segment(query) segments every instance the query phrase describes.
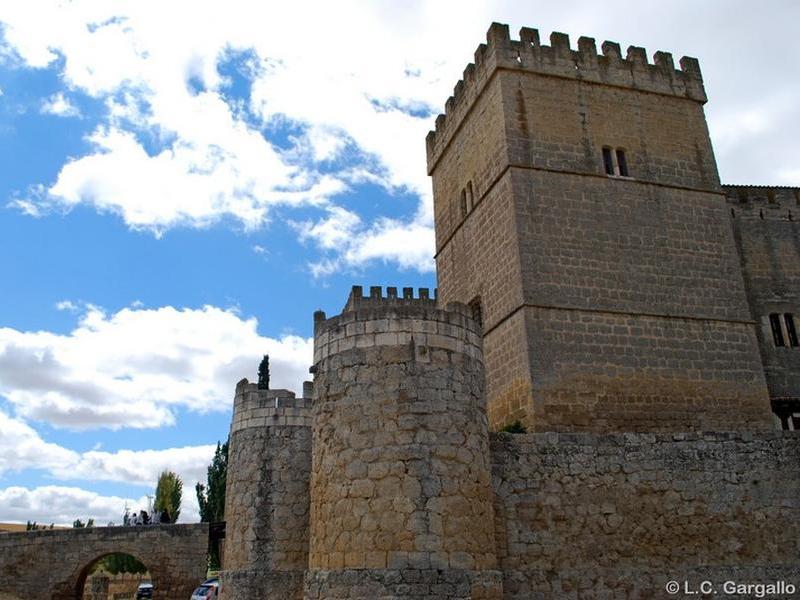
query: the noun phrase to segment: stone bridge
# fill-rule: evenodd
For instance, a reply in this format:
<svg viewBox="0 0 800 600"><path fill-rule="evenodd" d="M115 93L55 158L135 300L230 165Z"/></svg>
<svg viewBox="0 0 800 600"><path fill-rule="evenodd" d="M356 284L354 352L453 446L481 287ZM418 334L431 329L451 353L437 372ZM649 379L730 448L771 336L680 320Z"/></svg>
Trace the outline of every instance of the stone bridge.
<svg viewBox="0 0 800 600"><path fill-rule="evenodd" d="M14 595L23 600L74 600L82 598L84 584L92 566L100 559L112 553L124 553L134 556L148 568L154 585L154 597L158 600L189 600L193 589L206 577L209 528L207 523L192 524L176 524L140 527L100 527L37 531L0 534L0 591Z"/></svg>

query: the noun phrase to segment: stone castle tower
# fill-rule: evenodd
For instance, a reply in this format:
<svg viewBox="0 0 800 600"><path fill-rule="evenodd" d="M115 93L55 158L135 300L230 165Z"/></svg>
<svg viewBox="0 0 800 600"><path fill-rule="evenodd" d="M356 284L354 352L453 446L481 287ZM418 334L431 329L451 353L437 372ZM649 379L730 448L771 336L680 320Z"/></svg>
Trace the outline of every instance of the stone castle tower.
<svg viewBox="0 0 800 600"><path fill-rule="evenodd" d="M662 431L696 429L761 429L773 426L757 328L747 294L752 278L744 278L725 194L721 187L703 111L706 98L698 62L684 56L677 71L670 54L657 52L651 65L643 48L630 47L624 57L617 43L604 42L599 56L593 39L581 37L574 51L566 34L552 33L549 46L541 44L537 30L522 28L519 41L511 40L506 25L493 24L446 105L427 141L428 167L434 186L438 286L442 302L458 301L470 305L483 323L490 425L495 429L518 419L535 431ZM783 264L792 271L790 302L781 304L780 313L797 311L800 295L798 227L784 232ZM798 368L800 352L783 358ZM794 376L794 396L800 391Z"/></svg>
<svg viewBox="0 0 800 600"><path fill-rule="evenodd" d="M659 52L650 66L643 49L630 47L624 59L617 44L605 42L598 56L593 39L580 38L576 52L562 33L543 46L535 30L526 29L512 42L506 26L493 24L427 141L429 171L433 174L439 291L387 288L354 286L341 315L314 314L314 382L304 385L303 397L243 381L237 385L229 449L222 596L225 600L513 599L598 597L659 598L673 582L711 582L725 594L724 582L799 581L800 437L800 417L800 346L793 317L800 307L800 230L791 211L800 212L800 189L720 186L703 112L705 94L697 60L683 58L677 71L669 54ZM527 434L490 433L517 419L527 425Z"/></svg>

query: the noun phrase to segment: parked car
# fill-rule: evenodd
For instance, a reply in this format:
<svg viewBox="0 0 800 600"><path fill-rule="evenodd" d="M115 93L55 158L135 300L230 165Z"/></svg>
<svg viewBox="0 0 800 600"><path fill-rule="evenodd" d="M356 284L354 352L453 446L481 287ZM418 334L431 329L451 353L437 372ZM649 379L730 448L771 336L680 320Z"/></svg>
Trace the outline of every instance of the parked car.
<svg viewBox="0 0 800 600"><path fill-rule="evenodd" d="M153 598L153 584L150 582L144 582L139 584L136 594L135 599L138 600L148 600Z"/></svg>
<svg viewBox="0 0 800 600"><path fill-rule="evenodd" d="M194 591L191 597L191 600L217 600L219 593L219 579L213 578L205 581Z"/></svg>

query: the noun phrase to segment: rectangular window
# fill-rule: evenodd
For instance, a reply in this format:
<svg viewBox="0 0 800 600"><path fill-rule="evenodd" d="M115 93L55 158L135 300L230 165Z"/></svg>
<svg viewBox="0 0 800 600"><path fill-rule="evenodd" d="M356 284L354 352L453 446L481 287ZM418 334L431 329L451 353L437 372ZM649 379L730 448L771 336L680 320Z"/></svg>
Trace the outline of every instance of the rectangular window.
<svg viewBox="0 0 800 600"><path fill-rule="evenodd" d="M629 176L628 168L626 160L625 152L621 148L616 150L617 163L619 171L619 175L625 177Z"/></svg>
<svg viewBox="0 0 800 600"><path fill-rule="evenodd" d="M784 347L785 343L781 326L780 319L780 315L776 313L773 313L769 315L770 324L773 336L775 346L780 347Z"/></svg>
<svg viewBox="0 0 800 600"><path fill-rule="evenodd" d="M461 192L460 201L461 213L462 217L465 217L468 211L467 206L467 201L466 190L462 190Z"/></svg>
<svg viewBox="0 0 800 600"><path fill-rule="evenodd" d="M793 316L793 314L789 313L784 313L784 319L788 338L789 346L794 347L798 347L799 345L797 333Z"/></svg>
<svg viewBox="0 0 800 600"><path fill-rule="evenodd" d="M603 147L602 151L603 157L604 166L606 174L611 175L615 175L613 162L612 149L609 147Z"/></svg>

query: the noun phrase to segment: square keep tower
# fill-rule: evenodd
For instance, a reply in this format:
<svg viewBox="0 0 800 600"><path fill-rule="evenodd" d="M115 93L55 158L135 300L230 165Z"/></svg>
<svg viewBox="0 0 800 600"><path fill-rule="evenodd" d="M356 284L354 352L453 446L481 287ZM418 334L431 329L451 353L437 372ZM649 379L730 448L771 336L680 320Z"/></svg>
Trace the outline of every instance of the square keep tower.
<svg viewBox="0 0 800 600"><path fill-rule="evenodd" d="M659 51L650 65L643 48L630 47L623 58L618 43L604 42L599 55L593 39L581 37L574 51L566 34L552 33L549 46L540 44L537 30L522 28L519 41L511 40L506 25L493 24L458 84L427 140L428 167L434 187L439 302L459 301L470 306L483 327L489 418L494 429L519 419L532 431L665 431L711 429L756 429L772 427L768 394L725 199L720 183L703 110L706 97L697 60L684 57L676 70L671 55Z"/></svg>

